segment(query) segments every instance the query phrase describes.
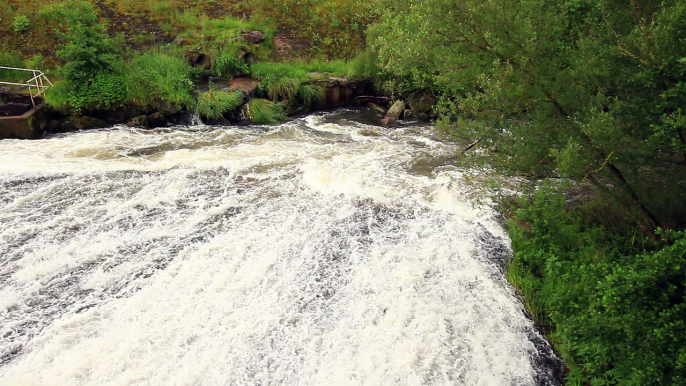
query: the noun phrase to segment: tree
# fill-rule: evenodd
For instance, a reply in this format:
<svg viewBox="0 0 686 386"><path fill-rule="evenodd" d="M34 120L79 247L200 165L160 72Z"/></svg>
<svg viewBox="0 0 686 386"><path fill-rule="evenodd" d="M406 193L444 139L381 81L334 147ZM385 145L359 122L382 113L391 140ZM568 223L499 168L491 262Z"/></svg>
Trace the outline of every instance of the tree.
<svg viewBox="0 0 686 386"><path fill-rule="evenodd" d="M497 156L489 155L489 162L510 173L523 174L531 178L562 177L593 182L599 189L622 204L625 212L634 218L644 231L653 237L655 228L684 227L686 194L684 190L686 150L683 108L686 96L686 45L686 6L680 1L636 2L573 0L542 1L534 0L412 0L399 5L389 1L383 5L387 11L379 24L370 30L371 45L378 52L384 70L402 81L394 88L402 90L428 89L440 95L445 126L455 135L472 141L478 138L481 147L497 152ZM470 151L469 157L477 158L487 153Z"/></svg>

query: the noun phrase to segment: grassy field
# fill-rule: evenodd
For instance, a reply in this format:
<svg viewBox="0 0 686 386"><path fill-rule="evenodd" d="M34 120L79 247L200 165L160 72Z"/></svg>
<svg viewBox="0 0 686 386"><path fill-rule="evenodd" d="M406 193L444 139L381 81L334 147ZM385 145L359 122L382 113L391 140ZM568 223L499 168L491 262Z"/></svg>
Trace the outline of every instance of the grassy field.
<svg viewBox="0 0 686 386"><path fill-rule="evenodd" d="M261 60L280 60L300 58L333 59L350 59L366 47L364 32L371 20L370 3L357 0L337 0L333 1L311 0L306 1L290 0L200 0L192 1L170 0L161 1L145 0L84 0L94 5L110 36L117 38L122 49L140 52L148 51L152 47L171 43L178 38L185 38L186 43L207 51L221 51L239 38L241 30L260 29L269 35L268 50L263 50ZM63 43L59 33L66 30L59 10L64 1L56 0L38 0L29 2L16 0L6 0L0 7L0 51L44 67L53 67L60 64L55 55L56 49Z"/></svg>

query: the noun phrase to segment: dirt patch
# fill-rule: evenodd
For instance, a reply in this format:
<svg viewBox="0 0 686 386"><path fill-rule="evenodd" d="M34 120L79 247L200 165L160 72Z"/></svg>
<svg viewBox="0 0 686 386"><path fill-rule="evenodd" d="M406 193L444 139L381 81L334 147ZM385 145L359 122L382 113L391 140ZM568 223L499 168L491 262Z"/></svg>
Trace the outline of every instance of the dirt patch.
<svg viewBox="0 0 686 386"><path fill-rule="evenodd" d="M310 49L310 46L307 40L300 38L295 38L293 34L285 30L280 30L274 37L274 45L275 47L273 60L282 61L306 58Z"/></svg>

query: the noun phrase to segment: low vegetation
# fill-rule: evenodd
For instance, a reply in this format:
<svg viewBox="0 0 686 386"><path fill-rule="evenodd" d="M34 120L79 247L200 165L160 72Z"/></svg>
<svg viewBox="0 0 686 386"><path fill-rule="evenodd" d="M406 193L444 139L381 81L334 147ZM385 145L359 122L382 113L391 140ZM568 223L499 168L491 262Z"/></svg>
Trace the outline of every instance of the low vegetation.
<svg viewBox="0 0 686 386"><path fill-rule="evenodd" d="M210 119L217 119L231 112L244 103L244 96L242 92L235 91L217 90L210 88L210 90L199 95L197 101L196 112L200 117Z"/></svg>

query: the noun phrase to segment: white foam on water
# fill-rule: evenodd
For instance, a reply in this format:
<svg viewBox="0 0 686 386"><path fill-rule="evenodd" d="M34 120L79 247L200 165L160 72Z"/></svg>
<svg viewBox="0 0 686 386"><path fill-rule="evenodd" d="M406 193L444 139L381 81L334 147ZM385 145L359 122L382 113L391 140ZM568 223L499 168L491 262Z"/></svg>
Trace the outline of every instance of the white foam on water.
<svg viewBox="0 0 686 386"><path fill-rule="evenodd" d="M229 128L180 129L154 133L123 128L77 133L34 142L0 141L0 215L3 222L0 267L0 385L532 385L543 382L535 360L538 350L530 336L537 335L501 274L500 262L508 252L508 242L489 209L472 206L455 168L421 176L406 172L418 156L444 156L455 149L427 138L418 145L417 134L367 136L359 134L365 125L350 127L326 121L322 114L267 130ZM5 162L21 158L9 168Z"/></svg>

